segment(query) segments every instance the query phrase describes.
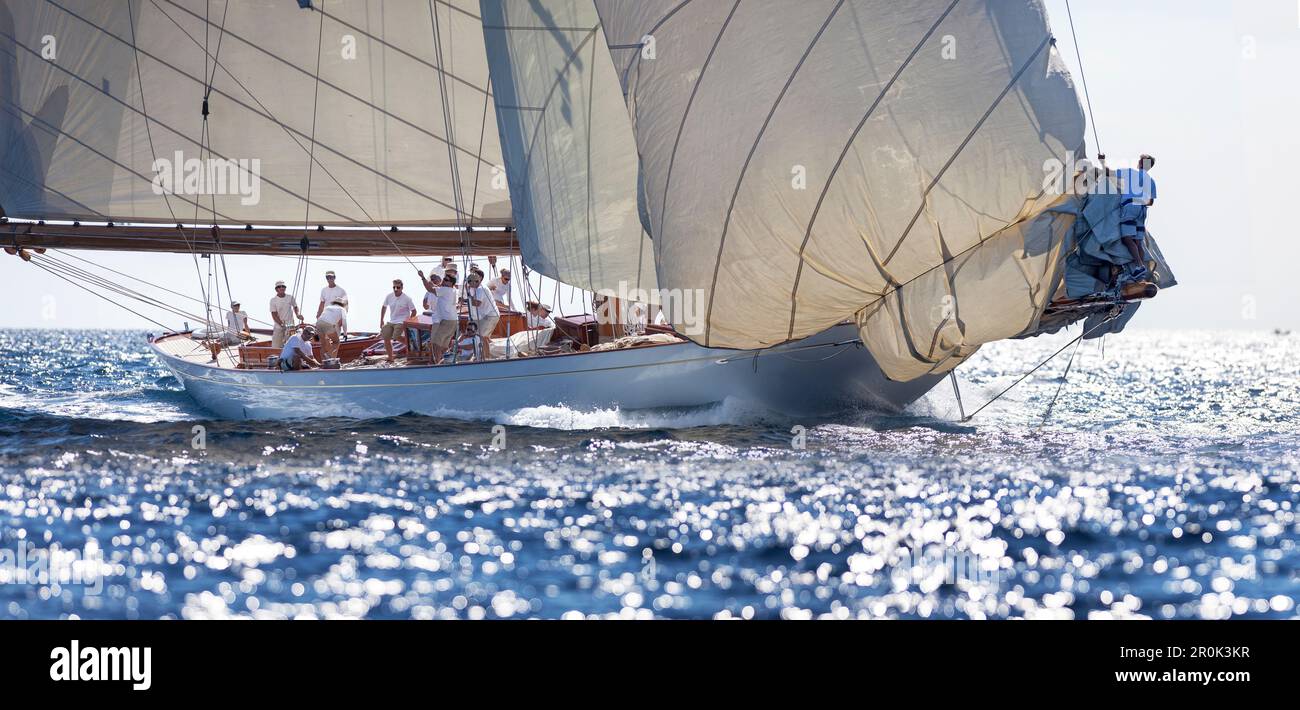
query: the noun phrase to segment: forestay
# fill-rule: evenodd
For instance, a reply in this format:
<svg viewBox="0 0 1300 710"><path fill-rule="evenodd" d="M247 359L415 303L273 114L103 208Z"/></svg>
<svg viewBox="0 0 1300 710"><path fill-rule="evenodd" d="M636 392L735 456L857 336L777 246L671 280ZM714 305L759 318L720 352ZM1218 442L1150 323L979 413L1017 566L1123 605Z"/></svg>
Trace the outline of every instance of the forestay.
<svg viewBox="0 0 1300 710"><path fill-rule="evenodd" d="M1076 210L1072 199L1044 195L1044 162L1082 155L1084 121L1071 81L1056 54L1043 7L1037 0L933 0L905 3L890 0L596 1L633 122L661 287L704 290L707 305L697 341L708 346L755 348L806 337L847 318L857 318L864 341L888 375L901 380L952 368L982 343L1016 335L1033 325L1060 270L1061 252Z"/></svg>

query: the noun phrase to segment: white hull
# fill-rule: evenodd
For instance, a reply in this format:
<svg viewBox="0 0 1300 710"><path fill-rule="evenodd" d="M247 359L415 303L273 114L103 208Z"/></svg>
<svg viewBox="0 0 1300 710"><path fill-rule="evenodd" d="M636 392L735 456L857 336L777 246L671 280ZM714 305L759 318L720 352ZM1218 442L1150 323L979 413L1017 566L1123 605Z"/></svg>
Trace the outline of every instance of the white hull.
<svg viewBox="0 0 1300 710"><path fill-rule="evenodd" d="M856 339L856 327L844 323L805 340L761 351L711 349L688 343L457 365L288 372L223 368L173 356L153 345L155 352L202 407L225 419L286 419L335 416L366 418L392 416L411 412L435 416L450 413L483 415L545 405L562 405L579 410L609 409L634 410L709 406L731 397L790 415L827 416L858 408L897 412L932 388L939 377L928 377L905 383L887 381L866 349Z"/></svg>

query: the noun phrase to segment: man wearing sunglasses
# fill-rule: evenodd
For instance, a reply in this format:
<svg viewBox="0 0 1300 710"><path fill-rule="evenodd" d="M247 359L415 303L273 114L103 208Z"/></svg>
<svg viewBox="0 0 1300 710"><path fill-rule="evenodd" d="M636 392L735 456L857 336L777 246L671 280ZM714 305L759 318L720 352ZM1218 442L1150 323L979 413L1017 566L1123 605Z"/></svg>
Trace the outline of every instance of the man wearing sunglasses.
<svg viewBox="0 0 1300 710"><path fill-rule="evenodd" d="M403 292L403 282L398 279L393 281L393 292L386 296L384 304L381 308L381 333L385 347L388 362L395 362L391 341L404 331L404 322L415 313L415 305L411 298Z"/></svg>

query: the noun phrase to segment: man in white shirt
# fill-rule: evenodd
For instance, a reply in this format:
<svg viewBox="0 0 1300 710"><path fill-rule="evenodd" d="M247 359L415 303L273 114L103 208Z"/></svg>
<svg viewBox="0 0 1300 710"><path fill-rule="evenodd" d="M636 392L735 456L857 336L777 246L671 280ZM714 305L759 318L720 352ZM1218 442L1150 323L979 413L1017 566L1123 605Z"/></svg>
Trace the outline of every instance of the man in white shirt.
<svg viewBox="0 0 1300 710"><path fill-rule="evenodd" d="M1133 259L1124 278L1128 281L1142 281L1150 278L1151 274L1147 267L1144 247L1146 235L1145 225L1148 208L1153 205L1156 197L1156 184L1148 172L1154 167L1155 159L1144 153L1139 159L1137 169L1128 168L1115 171L1121 186L1121 215L1120 232L1122 241L1129 250Z"/></svg>
<svg viewBox="0 0 1300 710"><path fill-rule="evenodd" d="M457 347L456 362L461 363L483 359L481 351L487 340L479 337L476 323L471 321L466 324L466 333L457 340Z"/></svg>
<svg viewBox="0 0 1300 710"><path fill-rule="evenodd" d="M511 283L511 275L509 270L503 268L500 272L500 276L488 282L487 287L492 293L493 299L498 305L498 307L510 310L514 310Z"/></svg>
<svg viewBox="0 0 1300 710"><path fill-rule="evenodd" d="M311 326L304 326L301 335L297 332L292 333L288 338L280 353L279 366L282 371L288 371L305 369L309 366L318 368L322 365L314 359L313 352L310 342L315 335Z"/></svg>
<svg viewBox="0 0 1300 710"><path fill-rule="evenodd" d="M287 338L289 329L295 327L298 321L303 320L298 304L292 295L288 295L284 281L277 281L275 285L275 295L270 301L270 307L273 323L272 346L278 348L283 346Z"/></svg>
<svg viewBox="0 0 1300 710"><path fill-rule="evenodd" d="M456 277L454 272L448 272L443 277L440 284L436 290L436 306L434 310L434 319L438 322L434 325L431 337L431 345L435 363L440 362L446 350L450 347L451 341L459 329L459 313L457 307L457 298Z"/></svg>
<svg viewBox="0 0 1300 710"><path fill-rule="evenodd" d="M346 291L341 287L336 284L336 277L335 272L331 270L326 272L325 277L327 281L327 286L322 288L318 308L317 317L319 318L326 307L336 301L340 301L346 311L348 304L348 297Z"/></svg>
<svg viewBox="0 0 1300 710"><path fill-rule="evenodd" d="M492 335L500 319L500 313L489 289L481 285L482 277L478 272L472 274L467 278L466 293L466 298L469 308L469 321L477 325L477 332L482 335L484 345L483 350L484 359L492 359L491 342Z"/></svg>
<svg viewBox="0 0 1300 710"><path fill-rule="evenodd" d="M392 340L400 334L404 334L404 322L415 313L415 306L411 298L403 293L404 286L402 280L398 279L393 281L393 292L387 295L381 310L381 336L384 342L388 362L393 362L395 358L392 350Z"/></svg>
<svg viewBox="0 0 1300 710"><path fill-rule="evenodd" d="M439 281L444 275L449 267L455 269L452 257L443 257L438 266L431 270L431 275L436 277Z"/></svg>
<svg viewBox="0 0 1300 710"><path fill-rule="evenodd" d="M246 340L252 338L249 328L247 314L240 310L241 306L239 302L233 300L230 305L231 309L227 314L227 327L223 339L226 345L237 345Z"/></svg>
<svg viewBox="0 0 1300 710"><path fill-rule="evenodd" d="M347 332L346 313L343 302L337 299L327 306L318 317L316 325L316 330L321 339L322 349L326 358L337 358L340 340Z"/></svg>
<svg viewBox="0 0 1300 710"><path fill-rule="evenodd" d="M554 320L550 317L551 309L549 305L542 304L530 303L527 318L527 325L529 329L543 329L556 327Z"/></svg>

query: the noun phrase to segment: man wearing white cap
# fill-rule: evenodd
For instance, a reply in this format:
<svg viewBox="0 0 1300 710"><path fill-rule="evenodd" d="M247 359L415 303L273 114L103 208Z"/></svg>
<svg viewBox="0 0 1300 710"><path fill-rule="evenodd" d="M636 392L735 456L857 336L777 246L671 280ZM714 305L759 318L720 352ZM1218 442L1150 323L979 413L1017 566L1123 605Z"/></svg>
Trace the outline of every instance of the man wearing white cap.
<svg viewBox="0 0 1300 710"><path fill-rule="evenodd" d="M550 317L551 309L549 305L530 302L528 306L527 325L529 329L543 329L556 327L554 320Z"/></svg>
<svg viewBox="0 0 1300 710"><path fill-rule="evenodd" d="M230 310L227 314L227 327L223 339L226 345L239 345L243 340L252 338L249 328L247 313L242 312L238 301L231 301Z"/></svg>
<svg viewBox="0 0 1300 710"><path fill-rule="evenodd" d="M287 295L285 282L277 281L275 285L276 295L270 299L270 308L273 322L272 347L281 348L285 343L290 329L296 326L296 321L301 321L302 317L296 299L291 295Z"/></svg>
<svg viewBox="0 0 1300 710"><path fill-rule="evenodd" d="M455 269L454 260L450 257L443 257L440 262L440 264L431 270L431 274L435 276L440 280L445 274L448 268Z"/></svg>
<svg viewBox="0 0 1300 710"><path fill-rule="evenodd" d="M327 281L327 285L321 291L317 314L318 319L326 307L336 301L340 301L345 309L348 307L348 299L346 291L335 283L335 272L331 270L326 272L325 277Z"/></svg>
<svg viewBox="0 0 1300 710"><path fill-rule="evenodd" d="M491 292L494 300L500 308L514 309L513 295L511 287L511 274L509 269L504 268L500 270L500 275L487 283L487 287Z"/></svg>
<svg viewBox="0 0 1300 710"><path fill-rule="evenodd" d="M477 324L477 332L482 335L484 348L483 358L492 359L491 338L500 318L499 310L491 293L488 288L481 285L483 276L481 272L473 272L467 277L466 288L466 299L469 305L469 320Z"/></svg>

